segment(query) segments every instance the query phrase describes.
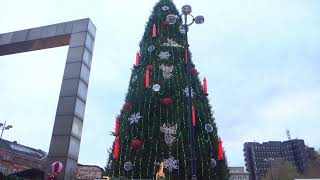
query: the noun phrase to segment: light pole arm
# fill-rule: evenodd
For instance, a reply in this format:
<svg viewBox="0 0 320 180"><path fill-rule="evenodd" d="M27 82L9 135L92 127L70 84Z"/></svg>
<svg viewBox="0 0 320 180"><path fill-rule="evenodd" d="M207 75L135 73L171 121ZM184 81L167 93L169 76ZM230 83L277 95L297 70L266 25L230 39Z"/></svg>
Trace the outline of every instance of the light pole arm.
<svg viewBox="0 0 320 180"><path fill-rule="evenodd" d="M6 120L3 125L1 122L2 128L0 125L1 129L1 134L0 139L2 139L3 133L5 130L8 130L14 126L10 125L7 125L6 127Z"/></svg>
<svg viewBox="0 0 320 180"><path fill-rule="evenodd" d="M2 129L0 139L2 139L3 133L5 129L6 123L6 121L5 121L2 127Z"/></svg>

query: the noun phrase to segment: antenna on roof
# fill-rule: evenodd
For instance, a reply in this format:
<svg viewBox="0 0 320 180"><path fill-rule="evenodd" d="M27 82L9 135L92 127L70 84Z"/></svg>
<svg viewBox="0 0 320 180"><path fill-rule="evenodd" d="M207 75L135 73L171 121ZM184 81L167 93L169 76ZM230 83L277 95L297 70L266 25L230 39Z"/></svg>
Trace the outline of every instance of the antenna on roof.
<svg viewBox="0 0 320 180"><path fill-rule="evenodd" d="M287 128L286 132L288 140L291 140L291 137L290 132Z"/></svg>

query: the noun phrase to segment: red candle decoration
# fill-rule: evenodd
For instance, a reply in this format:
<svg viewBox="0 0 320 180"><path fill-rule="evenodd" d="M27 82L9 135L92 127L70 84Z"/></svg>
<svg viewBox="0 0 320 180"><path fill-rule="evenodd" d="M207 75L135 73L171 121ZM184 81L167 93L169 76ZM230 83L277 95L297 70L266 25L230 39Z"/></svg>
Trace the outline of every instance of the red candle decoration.
<svg viewBox="0 0 320 180"><path fill-rule="evenodd" d="M123 106L123 110L127 110L131 108L131 103L129 102L125 103Z"/></svg>
<svg viewBox="0 0 320 180"><path fill-rule="evenodd" d="M220 137L218 139L218 156L219 160L224 160L224 156L223 152L222 141Z"/></svg>
<svg viewBox="0 0 320 180"><path fill-rule="evenodd" d="M191 70L192 75L196 75L198 73L196 68L194 66Z"/></svg>
<svg viewBox="0 0 320 180"><path fill-rule="evenodd" d="M149 69L146 69L145 83L145 87L148 88L150 88L150 80L149 73Z"/></svg>
<svg viewBox="0 0 320 180"><path fill-rule="evenodd" d="M169 97L167 97L163 99L162 103L164 106L168 106L172 104L173 102L173 100Z"/></svg>
<svg viewBox="0 0 320 180"><path fill-rule="evenodd" d="M155 24L154 23L152 30L152 38L156 38L157 36L157 29Z"/></svg>
<svg viewBox="0 0 320 180"><path fill-rule="evenodd" d="M137 150L139 150L142 146L143 142L141 140L135 139L133 141L132 139L131 148L136 151Z"/></svg>
<svg viewBox="0 0 320 180"><path fill-rule="evenodd" d="M196 127L196 117L194 105L192 105L192 123L193 127Z"/></svg>
<svg viewBox="0 0 320 180"><path fill-rule="evenodd" d="M136 65L137 67L140 63L140 55L138 51L136 54Z"/></svg>
<svg viewBox="0 0 320 180"><path fill-rule="evenodd" d="M208 95L207 90L207 82L205 77L203 80L203 86L204 94L207 95Z"/></svg>
<svg viewBox="0 0 320 180"><path fill-rule="evenodd" d="M119 137L116 137L115 141L114 154L113 155L115 160L118 160L119 158L119 152L120 146Z"/></svg>
<svg viewBox="0 0 320 180"><path fill-rule="evenodd" d="M115 136L118 136L120 125L120 117L119 115L116 119L115 132Z"/></svg>

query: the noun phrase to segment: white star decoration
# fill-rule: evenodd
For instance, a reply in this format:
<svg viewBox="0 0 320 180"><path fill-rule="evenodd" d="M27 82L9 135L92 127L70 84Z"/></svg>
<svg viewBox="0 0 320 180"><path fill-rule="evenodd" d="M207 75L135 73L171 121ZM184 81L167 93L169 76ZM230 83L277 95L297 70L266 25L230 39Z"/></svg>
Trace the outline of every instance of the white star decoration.
<svg viewBox="0 0 320 180"><path fill-rule="evenodd" d="M169 172L172 172L174 168L175 169L179 169L178 165L179 161L180 160L176 160L172 157L174 156L170 156L170 158L164 160L164 168L168 169Z"/></svg>
<svg viewBox="0 0 320 180"><path fill-rule="evenodd" d="M171 56L168 51L161 51L158 56L160 59L161 60L166 60Z"/></svg>
<svg viewBox="0 0 320 180"><path fill-rule="evenodd" d="M140 122L138 121L143 117L139 114L141 113L140 112L132 114L130 118L128 118L128 120L130 123L131 124L136 123Z"/></svg>

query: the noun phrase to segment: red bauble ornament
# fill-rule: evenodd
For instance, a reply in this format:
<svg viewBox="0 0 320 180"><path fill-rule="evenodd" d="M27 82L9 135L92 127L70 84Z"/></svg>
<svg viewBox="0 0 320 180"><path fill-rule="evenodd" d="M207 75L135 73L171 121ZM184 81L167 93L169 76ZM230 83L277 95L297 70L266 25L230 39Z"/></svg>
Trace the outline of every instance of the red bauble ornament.
<svg viewBox="0 0 320 180"><path fill-rule="evenodd" d="M194 66L191 70L191 74L194 75L196 75L198 72L196 68Z"/></svg>
<svg viewBox="0 0 320 180"><path fill-rule="evenodd" d="M173 102L173 100L169 97L167 97L163 99L162 103L164 106L168 106L172 104Z"/></svg>
<svg viewBox="0 0 320 180"><path fill-rule="evenodd" d="M120 125L120 117L119 115L116 119L115 132L115 136L118 136Z"/></svg>
<svg viewBox="0 0 320 180"><path fill-rule="evenodd" d="M154 23L152 30L152 38L156 38L157 36L157 29L155 24Z"/></svg>
<svg viewBox="0 0 320 180"><path fill-rule="evenodd" d="M131 103L129 102L125 103L123 106L123 110L127 110L131 108Z"/></svg>
<svg viewBox="0 0 320 180"><path fill-rule="evenodd" d="M119 154L120 146L119 137L116 137L115 142L114 152L113 156L115 160L118 160L119 158Z"/></svg>
<svg viewBox="0 0 320 180"><path fill-rule="evenodd" d="M150 78L149 75L150 77L149 73L150 73L149 69L146 69L145 83L145 87L148 88L150 88Z"/></svg>
<svg viewBox="0 0 320 180"><path fill-rule="evenodd" d="M147 64L146 69L150 71L150 72L153 71L153 65L151 64L149 65L148 66Z"/></svg>
<svg viewBox="0 0 320 180"><path fill-rule="evenodd" d="M140 63L140 55L138 51L136 54L136 64L134 65L138 66Z"/></svg>
<svg viewBox="0 0 320 180"><path fill-rule="evenodd" d="M193 127L196 127L196 117L194 105L192 105L192 123Z"/></svg>
<svg viewBox="0 0 320 180"><path fill-rule="evenodd" d="M163 25L163 29L168 29L170 24L169 23L167 20L165 20L162 25Z"/></svg>
<svg viewBox="0 0 320 180"><path fill-rule="evenodd" d="M60 174L61 173L63 168L63 164L62 163L57 161L57 162L52 163L51 168L52 172L56 174Z"/></svg>
<svg viewBox="0 0 320 180"><path fill-rule="evenodd" d="M133 140L132 140L131 144L131 148L134 150L138 150L142 147L143 143L141 140L135 139Z"/></svg>
<svg viewBox="0 0 320 180"><path fill-rule="evenodd" d="M218 139L218 156L219 160L224 160L224 153L223 152L222 141L220 137Z"/></svg>
<svg viewBox="0 0 320 180"><path fill-rule="evenodd" d="M207 90L207 82L205 77L203 80L203 86L204 94L207 95L208 95Z"/></svg>

